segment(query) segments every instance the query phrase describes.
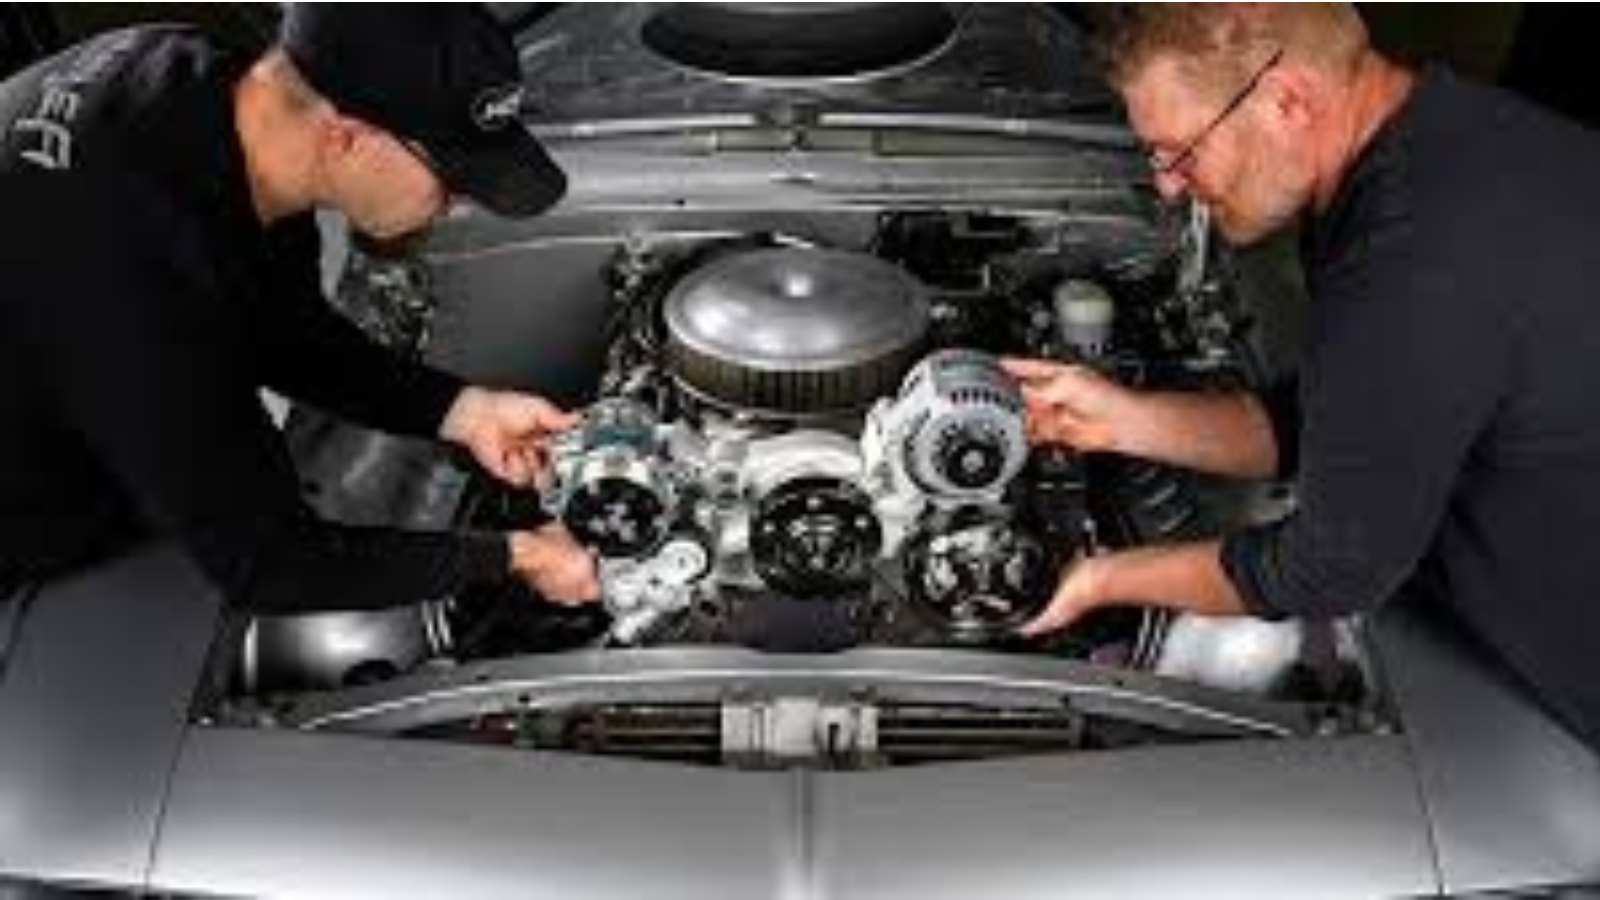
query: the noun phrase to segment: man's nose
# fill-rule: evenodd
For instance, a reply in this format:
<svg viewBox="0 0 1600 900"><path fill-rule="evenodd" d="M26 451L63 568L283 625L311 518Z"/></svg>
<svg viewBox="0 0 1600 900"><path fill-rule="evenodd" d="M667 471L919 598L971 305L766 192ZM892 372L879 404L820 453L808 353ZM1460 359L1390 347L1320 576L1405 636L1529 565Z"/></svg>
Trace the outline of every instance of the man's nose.
<svg viewBox="0 0 1600 900"><path fill-rule="evenodd" d="M1154 183L1157 190L1163 200L1169 203L1175 203L1184 198L1188 192L1187 180L1182 173L1175 171L1155 171L1154 176Z"/></svg>

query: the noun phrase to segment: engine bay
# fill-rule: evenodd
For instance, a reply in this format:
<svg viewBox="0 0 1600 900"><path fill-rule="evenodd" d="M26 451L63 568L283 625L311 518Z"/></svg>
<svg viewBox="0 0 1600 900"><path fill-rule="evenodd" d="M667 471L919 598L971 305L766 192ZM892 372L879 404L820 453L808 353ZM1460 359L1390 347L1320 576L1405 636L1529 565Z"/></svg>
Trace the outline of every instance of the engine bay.
<svg viewBox="0 0 1600 900"><path fill-rule="evenodd" d="M755 656L739 657L753 685L768 673L763 662L892 651L994 660L1001 668L1038 660L1151 679L1149 684L1308 711L1304 732L1346 727L1375 709L1357 633L1342 623L1217 622L1135 607L1098 612L1059 635L1024 640L1017 629L1045 608L1064 568L1077 558L1126 547L1192 540L1285 512L1292 500L1279 485L1225 483L1137 460L1029 445L1020 388L999 366L1001 357L1045 358L1090 367L1133 386L1205 391L1257 386L1262 376L1252 343L1252 316L1217 270L1203 217L1161 222L1163 239L1133 244L1087 240L1071 218L910 210L879 215L867 240L849 246L783 232L635 235L611 243L598 277L608 301L602 365L578 427L558 438L542 490L514 491L451 459L404 463L392 485L362 490L414 495L419 481L435 483L433 513L464 529L517 530L559 519L600 561L604 603L572 609L543 603L518 584L475 590L415 609L249 622L227 679L224 721L298 721L304 728L351 721L474 670L479 683L528 658L600 653L620 661L715 647ZM685 740L723 761L773 758L747 741L764 728L812 733L868 708L875 724L908 717L913 733L1023 732L1028 740L946 744L952 758L1114 743L1054 701L1011 709L875 692L804 691L780 696L740 688L690 701L671 690L571 705L544 701L523 687L453 713L407 720L404 733L473 741L542 734L537 746L651 756L649 733L677 735L654 750L674 759ZM369 331L417 341L432 300L425 261L355 257L340 296ZM323 422L307 469L371 467L374 451L409 459L412 449L339 448ZM846 759L884 759L852 748Z"/></svg>
<svg viewBox="0 0 1600 900"><path fill-rule="evenodd" d="M830 248L776 235L743 236L686 247L632 247L614 262L613 331L596 400L554 450L554 476L538 505L601 557L610 622L605 640L621 646L721 642L789 652L824 652L853 646L1002 645L1049 600L1060 570L1073 559L1109 548L1192 538L1214 527L1191 477L1134 461L1089 457L1059 447L1030 451L1020 389L998 365L1002 355L1057 359L1094 367L1127 382L1225 388L1249 382L1238 323L1217 324L1219 298L1182 293L1177 269L1137 259L1088 272L1026 271L1040 240L1020 223L888 219L870 251ZM490 505L531 507L534 498L499 496ZM928 233L948 232L938 253L928 256Z"/></svg>

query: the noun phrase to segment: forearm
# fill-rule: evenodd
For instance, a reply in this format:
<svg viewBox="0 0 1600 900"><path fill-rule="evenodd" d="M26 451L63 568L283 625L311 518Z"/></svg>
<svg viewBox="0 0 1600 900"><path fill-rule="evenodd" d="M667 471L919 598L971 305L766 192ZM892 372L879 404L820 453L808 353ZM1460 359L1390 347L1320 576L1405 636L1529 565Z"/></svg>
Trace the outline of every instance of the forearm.
<svg viewBox="0 0 1600 900"><path fill-rule="evenodd" d="M456 377L391 353L362 336L356 328L329 310L317 326L308 326L280 336L263 356L266 361L264 374L267 385L288 396L361 425L397 435L436 439L447 415L466 386Z"/></svg>
<svg viewBox="0 0 1600 900"><path fill-rule="evenodd" d="M1123 455L1156 461L1173 466L1232 478L1269 478L1278 471L1278 450L1269 416L1260 401L1250 393L1238 392L1225 394L1153 393L1136 395L1118 424L1114 449Z"/></svg>
<svg viewBox="0 0 1600 900"><path fill-rule="evenodd" d="M266 269L264 289L246 305L250 341L263 383L289 397L364 426L394 434L432 439L464 386L458 378L382 348L349 319L334 309L322 294L316 262L319 241L315 227L307 220L278 228L269 235L273 264Z"/></svg>
<svg viewBox="0 0 1600 900"><path fill-rule="evenodd" d="M1087 587L1086 608L1128 605L1152 606L1212 616L1234 616L1247 614L1241 597L1224 570L1220 558L1220 543L1212 542L1178 546L1142 548L1084 560L1082 576Z"/></svg>

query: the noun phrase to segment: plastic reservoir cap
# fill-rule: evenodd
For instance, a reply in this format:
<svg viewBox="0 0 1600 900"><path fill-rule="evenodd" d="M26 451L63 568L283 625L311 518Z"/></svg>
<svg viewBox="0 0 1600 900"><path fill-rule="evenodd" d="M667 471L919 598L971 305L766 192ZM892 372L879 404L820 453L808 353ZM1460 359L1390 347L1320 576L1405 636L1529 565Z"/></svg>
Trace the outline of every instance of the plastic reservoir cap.
<svg viewBox="0 0 1600 900"><path fill-rule="evenodd" d="M1054 292L1055 307L1063 322L1078 325L1109 325L1115 318L1115 306L1113 298L1105 288L1093 282L1082 280L1068 280L1059 285Z"/></svg>

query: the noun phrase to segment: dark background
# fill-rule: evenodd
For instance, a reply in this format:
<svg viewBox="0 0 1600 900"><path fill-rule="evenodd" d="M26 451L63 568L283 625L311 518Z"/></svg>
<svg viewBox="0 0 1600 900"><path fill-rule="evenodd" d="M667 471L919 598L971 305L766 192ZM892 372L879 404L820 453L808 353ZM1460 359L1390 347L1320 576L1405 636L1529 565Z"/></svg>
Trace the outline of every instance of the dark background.
<svg viewBox="0 0 1600 900"><path fill-rule="evenodd" d="M1478 79L1503 83L1563 112L1600 127L1600 78L1594 78L1596 41L1600 16L1587 4L1519 3L1397 3L1362 5L1380 48L1411 62L1443 62ZM45 53L99 31L139 21L176 20L196 22L226 40L244 46L261 45L270 39L277 13L275 4L227 3L61 4L0 4L0 77Z"/></svg>

